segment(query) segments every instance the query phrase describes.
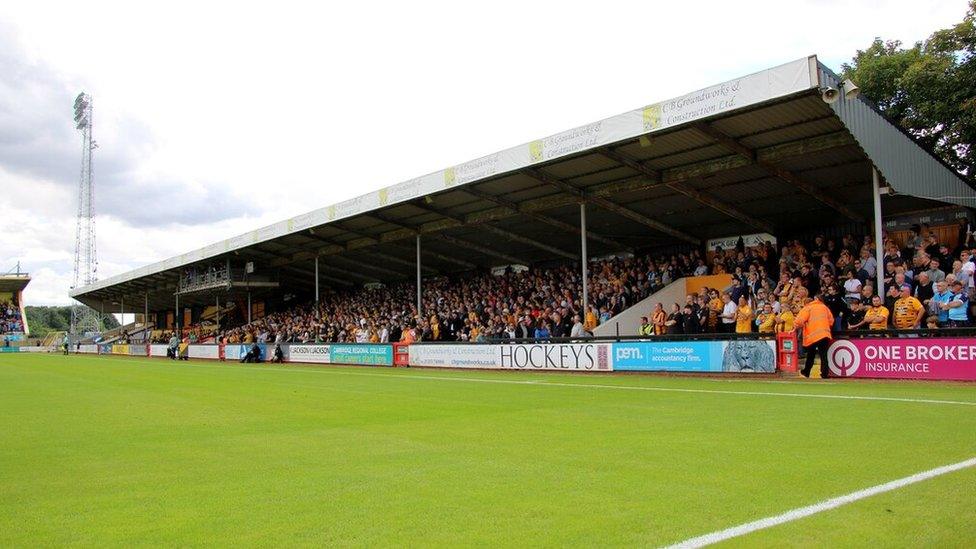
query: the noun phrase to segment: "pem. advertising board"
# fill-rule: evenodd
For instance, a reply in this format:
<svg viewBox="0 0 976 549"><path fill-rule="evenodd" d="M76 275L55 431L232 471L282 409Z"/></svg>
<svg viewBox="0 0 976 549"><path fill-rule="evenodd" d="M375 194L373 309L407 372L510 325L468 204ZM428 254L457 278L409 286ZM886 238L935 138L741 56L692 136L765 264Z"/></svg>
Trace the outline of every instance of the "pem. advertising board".
<svg viewBox="0 0 976 549"><path fill-rule="evenodd" d="M730 341L638 341L613 343L613 370L619 371L717 372L770 373L775 372L775 345L773 341L765 340L732 340Z"/></svg>
<svg viewBox="0 0 976 549"><path fill-rule="evenodd" d="M828 349L828 363L831 373L838 377L865 378L976 381L976 338L917 338L882 338L844 339L835 340Z"/></svg>
<svg viewBox="0 0 976 549"><path fill-rule="evenodd" d="M480 345L460 344L416 344L408 347L410 366L489 369L576 371L613 371L610 355L611 343L582 343L556 344L538 343L533 344Z"/></svg>

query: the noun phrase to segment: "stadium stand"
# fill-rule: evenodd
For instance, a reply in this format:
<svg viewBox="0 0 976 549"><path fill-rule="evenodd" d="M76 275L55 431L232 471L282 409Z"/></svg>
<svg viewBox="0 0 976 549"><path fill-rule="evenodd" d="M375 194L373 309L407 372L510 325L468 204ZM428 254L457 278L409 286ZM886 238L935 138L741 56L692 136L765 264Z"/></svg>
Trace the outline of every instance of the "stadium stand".
<svg viewBox="0 0 976 549"><path fill-rule="evenodd" d="M823 90L844 88L841 80L811 56L407 181L73 290L71 296L97 309L113 303L139 303L157 341L171 331L206 338L206 310L232 304L214 323L229 342L269 341L486 340L503 337L582 337L584 332L669 335L685 332L741 332L789 330L798 307L822 290L845 328L919 326L915 301L945 327L960 324L960 305L939 309L957 281L964 287L948 304L971 295L971 222L976 190L888 121L864 98L853 95L827 101ZM864 304L874 291L890 313L882 323L877 306ZM703 284L699 277L725 275L729 284ZM843 324L864 312L869 324ZM938 281L954 275L947 290Z"/></svg>
<svg viewBox="0 0 976 549"><path fill-rule="evenodd" d="M835 330L922 328L922 322L906 312L906 306L922 307L936 328L968 326L972 315L976 247L967 221L959 224L958 243L928 238L932 231L921 234L930 250L959 250L940 260L954 266L948 274L933 273L932 260L922 245L885 238L887 276L880 307L872 307L874 273L851 258L874 255L874 243L869 236L846 235L838 240L819 235L810 240L792 239L777 252L770 241L748 249L741 238L735 248L717 251L705 274L695 277L702 255L699 250L655 258L613 258L590 262L590 312L582 314L580 271L571 264L496 274L472 274L425 281L424 318L419 318L411 300L416 288L411 284L333 293L318 303L306 303L225 332L230 343L270 342L301 343L321 342L458 341L483 341L535 337L538 329L550 337L580 337L571 331L578 322L587 335L653 335L722 332L719 320L725 306L717 295L728 294L737 332L791 331L791 319L818 293L823 292L836 320ZM654 301L681 279L698 280L731 272L726 278L719 276L721 287L699 285L696 291L685 294L686 284L681 285L680 301ZM646 318L646 322L611 334L598 329L629 310ZM650 329L653 302L665 315L657 330ZM900 285L906 285L917 306L910 299L900 300ZM842 288L852 283L862 289L847 297ZM942 278L940 289L933 292L930 277ZM885 320L870 322L874 315L882 315Z"/></svg>
<svg viewBox="0 0 976 549"><path fill-rule="evenodd" d="M30 275L20 271L19 263L16 268L4 274L0 274L0 345L6 348L20 345L30 333L23 307L22 291L30 281Z"/></svg>

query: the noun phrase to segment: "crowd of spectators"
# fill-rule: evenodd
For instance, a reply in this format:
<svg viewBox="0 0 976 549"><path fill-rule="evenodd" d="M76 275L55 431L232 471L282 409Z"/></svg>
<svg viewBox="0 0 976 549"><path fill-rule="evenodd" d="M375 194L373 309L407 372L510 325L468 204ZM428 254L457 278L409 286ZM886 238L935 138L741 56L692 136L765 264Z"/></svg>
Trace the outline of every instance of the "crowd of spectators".
<svg viewBox="0 0 976 549"><path fill-rule="evenodd" d="M19 333L24 331L24 325L20 310L17 306L9 302L0 302L0 333Z"/></svg>
<svg viewBox="0 0 976 549"><path fill-rule="evenodd" d="M750 250L740 245L734 249L717 251L711 263L711 273L732 273L732 287L724 289L704 288L697 295L688 295L684 304L675 303L667 308L659 302L648 316L643 318L639 330L642 335L727 332L789 332L795 330L794 321L802 308L818 294L833 314L835 331L847 330L932 329L970 326L974 317L974 279L976 243L965 221L960 226L957 246L940 241L936 233L924 226L913 226L903 246L884 235L883 288L875 289L878 269L873 238L848 235L838 240L818 236L807 242L789 240L777 251L769 242Z"/></svg>
<svg viewBox="0 0 976 549"><path fill-rule="evenodd" d="M422 316L418 314L415 303L416 287L409 283L392 284L384 287L325 294L318 304L308 303L274 313L224 333L225 342L232 343L269 342L300 342L481 341L518 338L582 337L590 334L594 328L680 277L707 274L708 268L699 250L662 256L612 257L591 261L588 266L588 310L583 309L581 275L578 264L506 270L503 274L475 273L424 279L422 296Z"/></svg>
<svg viewBox="0 0 976 549"><path fill-rule="evenodd" d="M706 255L696 249L662 256L610 257L589 262L589 309L583 310L581 277L578 265L535 266L527 269L509 268L503 274L472 273L424 279L421 316L415 306L416 287L409 282L323 294L319 302L303 303L221 332L221 339L228 343L278 343L430 341L486 341L502 339L580 337L590 335L593 329L680 277L729 273L733 284L726 288L705 288L676 304L658 303L638 328L641 335L729 332L790 332L800 310L818 294L834 315L836 330L866 330L969 326L972 318L976 250L972 235L961 229L958 246L951 247L925 226L915 226L903 244L886 237L882 243L884 287L876 292L875 244L869 235L787 240L777 247L768 242L750 248L742 244Z"/></svg>

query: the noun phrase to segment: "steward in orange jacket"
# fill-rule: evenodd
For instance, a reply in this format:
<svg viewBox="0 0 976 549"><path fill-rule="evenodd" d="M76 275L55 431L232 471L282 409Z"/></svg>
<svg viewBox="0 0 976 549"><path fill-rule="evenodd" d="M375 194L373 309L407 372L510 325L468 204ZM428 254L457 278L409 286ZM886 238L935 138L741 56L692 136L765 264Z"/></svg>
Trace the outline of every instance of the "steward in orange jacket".
<svg viewBox="0 0 976 549"><path fill-rule="evenodd" d="M834 321L831 311L822 301L819 293L811 302L804 306L796 317L795 324L798 329L802 329L802 344L807 353L805 366L801 371L802 376L809 377L813 366L815 354L820 358L821 377L826 378L830 377L827 361L827 352L832 336L831 331Z"/></svg>

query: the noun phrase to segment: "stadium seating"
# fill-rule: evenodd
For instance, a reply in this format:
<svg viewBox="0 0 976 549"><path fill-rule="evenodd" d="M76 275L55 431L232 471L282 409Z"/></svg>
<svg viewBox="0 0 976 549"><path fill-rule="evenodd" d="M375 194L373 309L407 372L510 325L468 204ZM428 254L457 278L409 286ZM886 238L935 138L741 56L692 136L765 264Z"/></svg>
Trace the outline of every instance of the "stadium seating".
<svg viewBox="0 0 976 549"><path fill-rule="evenodd" d="M842 286L847 278L869 287L873 278L865 269L855 269L850 258L874 254L871 238L849 235L836 240L818 236L804 241L790 240L778 249L770 242L747 248L740 240L733 249L709 250L704 256L698 249L665 256L610 257L592 261L589 266L589 311L582 311L582 285L578 265L568 264L519 270L508 269L503 274L473 273L426 279L423 285L423 316L417 315L414 284L403 283L324 294L319 303L306 303L270 314L249 324L224 331L225 342L277 341L284 342L372 342L430 340L480 341L538 336L565 337L584 334L615 335L597 327L619 316L621 326L613 328L623 335L638 334L640 316L650 316L654 299L642 301L680 278L701 275L725 275L714 278L695 278L670 288L664 310L680 309L687 303L695 313L708 306L698 330L705 332L721 328L714 315L722 313L718 295L727 290L735 304L744 296L753 315L738 324L738 331L757 331L757 314L770 304L780 327L781 314L796 314L816 293L830 285ZM897 251L890 262L912 275L912 262L926 255L925 247L913 248L888 240L884 249ZM858 318L860 299L838 299L830 304L838 317ZM971 267L960 264L947 277L962 280L969 300L972 287ZM919 277L909 277L913 294L926 298L924 283L919 290ZM960 245L953 257L942 259L950 264L963 253ZM894 298L886 298L889 311L895 307ZM886 288L898 282L892 277L886 279ZM668 314L668 326L674 326L676 318ZM668 333L682 332L669 327Z"/></svg>

